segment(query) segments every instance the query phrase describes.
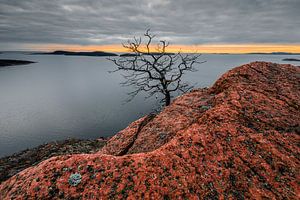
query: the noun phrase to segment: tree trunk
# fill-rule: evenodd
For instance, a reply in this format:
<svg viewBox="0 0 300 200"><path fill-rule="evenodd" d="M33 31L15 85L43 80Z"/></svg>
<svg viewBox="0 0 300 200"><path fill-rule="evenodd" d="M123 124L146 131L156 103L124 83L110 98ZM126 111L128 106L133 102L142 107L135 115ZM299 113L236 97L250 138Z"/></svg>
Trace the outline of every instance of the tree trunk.
<svg viewBox="0 0 300 200"><path fill-rule="evenodd" d="M170 105L171 99L170 93L168 92L166 92L165 97L165 106L166 106Z"/></svg>

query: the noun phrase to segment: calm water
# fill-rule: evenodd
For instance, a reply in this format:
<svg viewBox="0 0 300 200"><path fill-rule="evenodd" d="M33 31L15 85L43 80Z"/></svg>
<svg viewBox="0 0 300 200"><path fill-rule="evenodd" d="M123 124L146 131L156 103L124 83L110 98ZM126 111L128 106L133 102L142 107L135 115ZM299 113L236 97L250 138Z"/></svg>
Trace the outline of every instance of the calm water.
<svg viewBox="0 0 300 200"><path fill-rule="evenodd" d="M38 63L28 65L0 68L0 157L6 155L47 142L69 138L97 138L101 136L111 136L127 126L131 122L152 111L157 105L155 98L145 100L142 94L129 103L123 104L127 97L126 93L130 91L130 88L121 87L119 83L124 79L119 73L107 73L116 66L103 57L88 57L45 55L28 55L20 53L2 53L0 59L21 59L34 61ZM234 67L248 62L260 60L284 63L281 59L292 56L265 55L203 55L202 59L208 62L198 66L199 71L187 75L187 80L198 87L210 86L221 74Z"/></svg>

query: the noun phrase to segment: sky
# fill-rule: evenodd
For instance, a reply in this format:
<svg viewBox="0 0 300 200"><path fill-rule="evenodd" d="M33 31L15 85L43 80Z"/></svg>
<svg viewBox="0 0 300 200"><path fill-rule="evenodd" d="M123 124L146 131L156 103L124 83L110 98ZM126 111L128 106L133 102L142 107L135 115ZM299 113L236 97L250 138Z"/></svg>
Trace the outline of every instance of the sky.
<svg viewBox="0 0 300 200"><path fill-rule="evenodd" d="M0 51L9 50L40 50L45 51L61 49L68 50L84 50L88 51L97 50L102 50L119 52L123 51L120 44L135 36L141 36L149 28L159 38L171 42L170 51L174 52L179 50L189 52L193 51L214 53L251 52L271 52L275 51L300 52L300 0L0 0Z"/></svg>

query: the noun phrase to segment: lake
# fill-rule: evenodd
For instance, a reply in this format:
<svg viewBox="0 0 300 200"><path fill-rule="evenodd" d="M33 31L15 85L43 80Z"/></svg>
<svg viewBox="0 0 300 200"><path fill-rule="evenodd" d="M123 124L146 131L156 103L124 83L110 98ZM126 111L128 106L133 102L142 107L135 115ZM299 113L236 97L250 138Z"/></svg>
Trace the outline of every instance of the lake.
<svg viewBox="0 0 300 200"><path fill-rule="evenodd" d="M155 98L144 100L145 93L140 95L128 103L124 103L127 98L127 93L132 90L127 87L122 87L119 83L124 80L120 73L107 73L116 67L104 57L69 56L49 55L35 55L7 52L0 55L0 59L16 59L33 61L38 62L33 64L0 68L0 157L7 155L51 141L69 138L94 139L101 137L112 136L125 127L131 122L154 110L158 105ZM198 66L198 71L186 74L186 80L198 87L204 87L211 86L221 74L236 66L254 61L269 61L279 63L288 63L299 65L299 62L283 62L283 58L296 57L283 55L232 55L206 54L201 57L208 62Z"/></svg>

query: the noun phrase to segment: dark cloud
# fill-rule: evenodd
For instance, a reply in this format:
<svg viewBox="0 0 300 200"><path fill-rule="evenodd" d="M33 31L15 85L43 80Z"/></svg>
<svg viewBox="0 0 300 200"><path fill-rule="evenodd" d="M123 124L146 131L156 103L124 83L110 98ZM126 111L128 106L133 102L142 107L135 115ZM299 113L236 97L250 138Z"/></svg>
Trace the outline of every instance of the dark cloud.
<svg viewBox="0 0 300 200"><path fill-rule="evenodd" d="M104 44L119 43L132 36L141 34L149 27L159 35L168 39L173 43L182 44L225 43L300 43L300 0L97 0L0 0L0 43L2 47L15 46L19 44L58 43L65 44Z"/></svg>

